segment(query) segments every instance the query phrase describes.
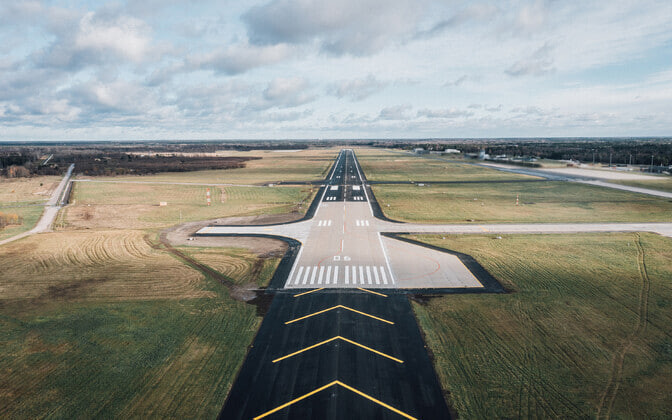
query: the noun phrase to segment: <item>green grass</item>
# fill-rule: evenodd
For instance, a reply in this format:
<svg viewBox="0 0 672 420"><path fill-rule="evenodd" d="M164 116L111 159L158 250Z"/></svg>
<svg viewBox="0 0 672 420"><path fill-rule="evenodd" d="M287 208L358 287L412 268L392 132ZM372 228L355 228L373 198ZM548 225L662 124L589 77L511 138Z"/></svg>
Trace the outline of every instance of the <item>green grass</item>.
<svg viewBox="0 0 672 420"><path fill-rule="evenodd" d="M449 162L441 159L451 160L450 156L439 158L429 155L415 155L407 153L367 149L357 149L356 154L359 162L368 180L373 181L471 181L494 180L512 180L535 179L535 177L504 172L492 169L459 163Z"/></svg>
<svg viewBox="0 0 672 420"><path fill-rule="evenodd" d="M0 206L0 213L17 214L23 218L22 224L18 225L9 225L4 228L0 229L0 240L8 238L32 229L36 224L43 212L45 206L39 205L33 205L35 206L16 207Z"/></svg>
<svg viewBox="0 0 672 420"><path fill-rule="evenodd" d="M662 176L658 179L652 180L628 180L608 181L610 182L619 184L662 191L668 192L672 192L672 177L668 176Z"/></svg>
<svg viewBox="0 0 672 420"><path fill-rule="evenodd" d="M637 234L532 235L506 236L500 241L484 236L415 236L429 243L472 255L513 293L501 295L451 295L432 299L426 304L413 303L414 309L435 359L435 365L443 387L450 392L452 403L462 418L595 418L599 406L604 416L609 407L601 403L610 379L619 384L610 413L613 418L665 418L672 410L672 381L672 337L669 326L672 322L672 239L650 234L640 234L650 286L644 329L636 334L643 282L638 265ZM615 358L620 351L626 352L621 375L613 375Z"/></svg>
<svg viewBox="0 0 672 420"><path fill-rule="evenodd" d="M232 300L224 287L208 277L199 283L206 297L137 299L128 295L122 283L118 287L119 298L115 298L109 285L106 290L109 299L105 300L80 293L75 286L65 289L49 288L48 293L55 296L48 299L37 297L6 299L0 298L0 336L3 342L0 357L0 418L34 418L39 417L74 418L114 417L123 418L214 418L218 414L260 322L254 306ZM100 265L97 272L89 271L80 292L97 279L104 281L109 265ZM161 251L144 251L142 258L150 258ZM273 271L265 268L259 272L261 277L270 276ZM58 270L69 270L68 265L62 265ZM20 277L14 276L15 282L23 282ZM268 282L267 278L259 278L260 283ZM178 279L165 279L174 284ZM243 268L239 274L248 274Z"/></svg>
<svg viewBox="0 0 672 420"><path fill-rule="evenodd" d="M462 223L472 220L478 223L500 223L603 222L668 222L672 213L672 204L669 200L633 193L594 186L562 182L536 182L530 183L478 184L432 184L422 187L414 185L374 185L373 190L386 216L400 221L438 223ZM515 206L517 194L520 206Z"/></svg>

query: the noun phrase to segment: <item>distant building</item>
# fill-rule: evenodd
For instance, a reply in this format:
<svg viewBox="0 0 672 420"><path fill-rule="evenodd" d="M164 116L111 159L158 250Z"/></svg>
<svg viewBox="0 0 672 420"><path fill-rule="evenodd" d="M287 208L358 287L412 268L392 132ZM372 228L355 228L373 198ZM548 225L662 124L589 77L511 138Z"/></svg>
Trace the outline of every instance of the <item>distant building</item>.
<svg viewBox="0 0 672 420"><path fill-rule="evenodd" d="M414 151L414 153L419 154L424 154L428 152L423 148L415 148Z"/></svg>
<svg viewBox="0 0 672 420"><path fill-rule="evenodd" d="M489 159L489 155L485 153L485 150L483 149L481 149L478 154L478 159L480 160L484 160Z"/></svg>

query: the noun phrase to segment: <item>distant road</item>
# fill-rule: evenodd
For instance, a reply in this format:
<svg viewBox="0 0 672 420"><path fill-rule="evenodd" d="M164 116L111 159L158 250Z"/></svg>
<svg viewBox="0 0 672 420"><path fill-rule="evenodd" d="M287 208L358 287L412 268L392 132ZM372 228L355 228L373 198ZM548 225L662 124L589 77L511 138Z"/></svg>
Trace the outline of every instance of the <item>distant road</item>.
<svg viewBox="0 0 672 420"><path fill-rule="evenodd" d="M439 160L454 163L459 163L493 169L505 172L538 177L551 181L578 182L608 188L616 189L643 194L665 198L672 198L672 193L652 189L635 187L608 182L603 179L614 179L613 176L608 178L594 175L605 171L589 170L577 170L569 172L564 170L515 167L508 165L496 163L471 162L453 159L448 159L430 155L417 155L411 152L396 152L396 153L420 157L427 159ZM640 174L640 178L651 179L655 177ZM626 174L633 176L638 174Z"/></svg>
<svg viewBox="0 0 672 420"><path fill-rule="evenodd" d="M30 230L9 238L0 241L0 245L2 245L28 236L37 233L49 231L64 201L65 201L63 195L70 180L75 165L71 164L62 180L52 194L50 198L45 205L45 209L40 219L34 228Z"/></svg>

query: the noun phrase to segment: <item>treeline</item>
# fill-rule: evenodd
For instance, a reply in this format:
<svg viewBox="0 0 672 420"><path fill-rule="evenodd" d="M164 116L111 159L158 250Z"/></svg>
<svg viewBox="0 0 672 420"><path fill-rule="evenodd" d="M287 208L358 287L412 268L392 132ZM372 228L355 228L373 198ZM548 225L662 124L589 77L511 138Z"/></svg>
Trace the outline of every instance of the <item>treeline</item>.
<svg viewBox="0 0 672 420"><path fill-rule="evenodd" d="M9 225L21 225L23 222L23 218L20 216L16 214L12 214L4 213L0 212L0 229L2 229Z"/></svg>
<svg viewBox="0 0 672 420"><path fill-rule="evenodd" d="M101 157L85 156L71 157L70 162L75 163L76 172L92 176L98 176L102 175L109 176L134 174L138 175L151 174L162 172L182 172L204 170L244 168L246 160L261 159L257 157L225 157L203 156L140 156L129 154L118 154Z"/></svg>
<svg viewBox="0 0 672 420"><path fill-rule="evenodd" d="M527 156L545 159L564 160L575 160L586 163L600 163L607 164L611 161L613 165L631 164L636 165L650 165L653 157L653 165L658 166L667 166L672 165L672 140L640 140L636 139L586 140L538 140L522 139L520 140L500 140L466 141L452 140L448 142L427 142L403 143L399 146L409 150L418 147L423 147L427 150L441 151L445 149L458 149L464 153L476 153L483 149L491 156L503 155L512 156Z"/></svg>
<svg viewBox="0 0 672 420"><path fill-rule="evenodd" d="M132 152L123 152L113 148L93 149L82 147L37 148L0 149L0 175L10 178L25 177L39 175L62 175L71 163L75 163L76 172L92 176L99 175L109 176L135 174L142 175L163 172L181 172L214 169L232 169L244 167L246 161L261 158L252 156L246 157L221 157L209 155L199 155L198 152L191 151L192 155L185 156L180 154L185 151L175 151L173 155L165 150L158 152L144 154L137 149ZM44 156L51 156L48 160Z"/></svg>

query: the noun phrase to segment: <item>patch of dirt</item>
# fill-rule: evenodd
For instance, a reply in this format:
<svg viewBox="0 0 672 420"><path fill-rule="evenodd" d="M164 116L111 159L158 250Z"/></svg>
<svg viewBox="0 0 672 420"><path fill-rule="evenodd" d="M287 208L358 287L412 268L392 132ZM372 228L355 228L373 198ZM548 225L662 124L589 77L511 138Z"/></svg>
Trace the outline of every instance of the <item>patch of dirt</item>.
<svg viewBox="0 0 672 420"><path fill-rule="evenodd" d="M204 227L216 224L230 224L233 219L239 222L243 219L251 220L250 224L259 224L265 222L258 222L263 216L255 216L253 217L244 217L228 218L186 223L172 227L164 231L165 238L168 243L173 246L221 247L233 247L244 248L261 255L283 255L287 248L286 243L282 241L268 238L248 237L195 237L193 241L188 240L195 232Z"/></svg>
<svg viewBox="0 0 672 420"><path fill-rule="evenodd" d="M66 221L68 228L75 229L137 229L156 227L158 224L139 220L143 214L153 211L153 206L147 205L70 205L67 208Z"/></svg>

